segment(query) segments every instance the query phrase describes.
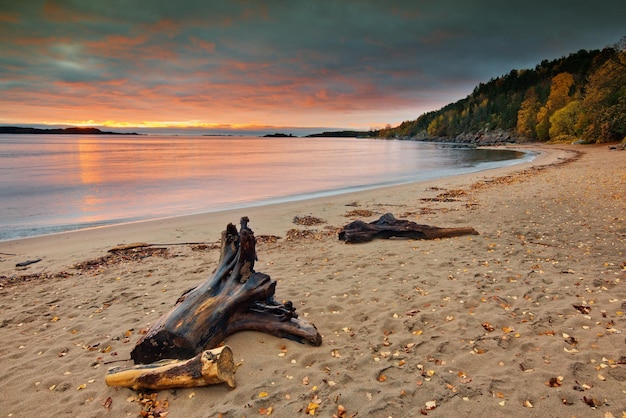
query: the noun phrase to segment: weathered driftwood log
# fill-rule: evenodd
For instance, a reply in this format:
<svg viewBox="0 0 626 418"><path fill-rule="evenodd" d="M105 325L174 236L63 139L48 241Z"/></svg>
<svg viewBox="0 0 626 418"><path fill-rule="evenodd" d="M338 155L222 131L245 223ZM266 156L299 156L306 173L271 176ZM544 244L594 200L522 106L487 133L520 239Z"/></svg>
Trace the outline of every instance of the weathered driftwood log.
<svg viewBox="0 0 626 418"><path fill-rule="evenodd" d="M406 220L397 220L391 213L387 213L375 221L368 223L359 220L352 222L344 227L339 233L339 240L343 240L347 243L358 243L367 242L377 238L387 238L396 237L418 239L429 239L446 238L465 235L477 235L479 234L475 229L467 227L463 228L442 228L426 225L422 225Z"/></svg>
<svg viewBox="0 0 626 418"><path fill-rule="evenodd" d="M244 217L241 221L240 231L230 223L222 234L221 253L217 268L205 282L185 292L178 300L173 308L159 319L137 343L130 355L135 363L150 363L163 359L184 359L189 358L204 350L216 347L223 342L226 337L242 330L255 330L318 346L322 341L321 336L314 325L299 318L291 302L279 303L274 298L276 283L268 275L254 271L254 263L257 259L255 248L256 242L253 231L247 227L248 218Z"/></svg>
<svg viewBox="0 0 626 418"><path fill-rule="evenodd" d="M236 370L231 349L227 345L211 350L207 350L188 360L164 360L146 365L138 365L127 367L110 368L105 377L105 381L108 386L120 386L130 388L134 390L147 389L160 390L174 388L184 388L204 386L226 382L231 389L236 386L234 374Z"/></svg>

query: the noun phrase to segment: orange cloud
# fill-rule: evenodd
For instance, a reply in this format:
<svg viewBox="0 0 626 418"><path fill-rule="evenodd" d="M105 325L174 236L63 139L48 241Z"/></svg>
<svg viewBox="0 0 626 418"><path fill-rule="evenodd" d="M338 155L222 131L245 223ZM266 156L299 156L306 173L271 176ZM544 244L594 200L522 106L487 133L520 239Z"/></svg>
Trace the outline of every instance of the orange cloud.
<svg viewBox="0 0 626 418"><path fill-rule="evenodd" d="M0 11L0 22L7 23L18 23L20 19L17 13L13 13L5 12Z"/></svg>

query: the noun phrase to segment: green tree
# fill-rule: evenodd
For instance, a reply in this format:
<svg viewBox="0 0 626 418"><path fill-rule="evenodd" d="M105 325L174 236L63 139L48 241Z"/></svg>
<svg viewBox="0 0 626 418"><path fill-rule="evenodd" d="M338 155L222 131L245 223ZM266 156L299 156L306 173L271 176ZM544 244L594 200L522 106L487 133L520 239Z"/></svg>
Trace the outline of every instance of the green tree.
<svg viewBox="0 0 626 418"><path fill-rule="evenodd" d="M583 129L582 123L582 102L578 100L574 100L555 112L550 118L550 122L549 135L551 140L560 142L577 140L582 133Z"/></svg>

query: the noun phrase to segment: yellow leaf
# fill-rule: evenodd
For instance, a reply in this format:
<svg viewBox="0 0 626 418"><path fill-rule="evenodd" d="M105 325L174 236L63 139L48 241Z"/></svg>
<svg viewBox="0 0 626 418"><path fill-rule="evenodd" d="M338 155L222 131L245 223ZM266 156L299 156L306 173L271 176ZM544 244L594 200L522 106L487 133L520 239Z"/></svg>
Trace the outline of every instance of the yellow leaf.
<svg viewBox="0 0 626 418"><path fill-rule="evenodd" d="M82 384L76 388L78 389L76 390L80 390L86 388L87 385L83 383L84 384Z"/></svg>
<svg viewBox="0 0 626 418"><path fill-rule="evenodd" d="M258 396L260 398L264 398L269 396L269 394L268 393L263 391L264 392L260 392Z"/></svg>
<svg viewBox="0 0 626 418"><path fill-rule="evenodd" d="M319 404L312 402L310 402L307 406L305 413L306 413L312 416L316 414L315 413L316 410L319 406Z"/></svg>

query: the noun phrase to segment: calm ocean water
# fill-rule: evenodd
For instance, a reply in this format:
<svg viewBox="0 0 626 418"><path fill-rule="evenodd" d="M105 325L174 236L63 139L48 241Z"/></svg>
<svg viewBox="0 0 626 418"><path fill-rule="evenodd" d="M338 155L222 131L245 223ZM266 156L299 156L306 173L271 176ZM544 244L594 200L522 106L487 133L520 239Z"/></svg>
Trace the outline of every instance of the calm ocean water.
<svg viewBox="0 0 626 418"><path fill-rule="evenodd" d="M288 201L442 177L516 163L532 157L515 151L469 149L417 142L334 138L287 138L148 136L0 135L0 240L5 240L134 221L201 213Z"/></svg>

